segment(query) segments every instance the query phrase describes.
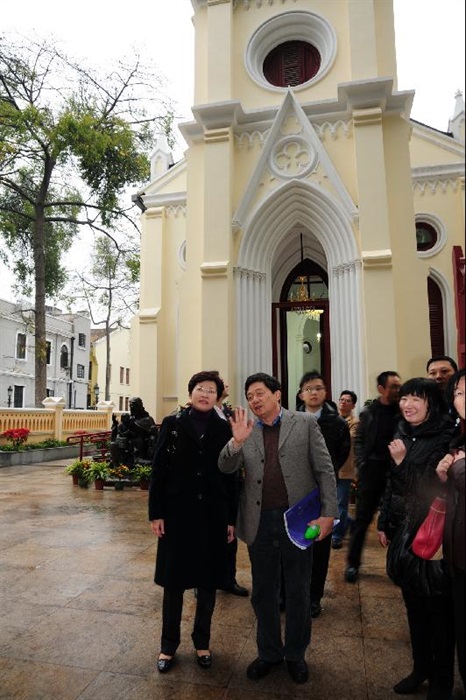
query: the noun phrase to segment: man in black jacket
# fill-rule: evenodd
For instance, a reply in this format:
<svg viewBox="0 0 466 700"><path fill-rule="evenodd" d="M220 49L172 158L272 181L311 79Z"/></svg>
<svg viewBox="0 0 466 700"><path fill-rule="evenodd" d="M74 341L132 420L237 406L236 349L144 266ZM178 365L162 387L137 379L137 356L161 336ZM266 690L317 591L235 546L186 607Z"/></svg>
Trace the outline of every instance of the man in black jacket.
<svg viewBox="0 0 466 700"><path fill-rule="evenodd" d="M377 510L385 489L387 477L390 466L389 442L393 439L398 415L398 400L401 381L398 373L391 371L384 371L377 378L377 389L380 396L364 408L359 417L359 422L354 441L354 448L358 478L358 495L356 507L356 518L352 527L345 574L345 580L350 583L354 583L358 580L361 557L367 531Z"/></svg>
<svg viewBox="0 0 466 700"><path fill-rule="evenodd" d="M350 433L348 425L331 403L326 402L327 391L323 376L316 372L309 372L302 377L299 387L299 397L303 403L302 410L311 414L315 417L320 428L334 467L336 476L349 455L351 443ZM322 610L321 605L328 569L332 538L328 537L314 543L314 547L311 584L311 615L314 619L319 616Z"/></svg>

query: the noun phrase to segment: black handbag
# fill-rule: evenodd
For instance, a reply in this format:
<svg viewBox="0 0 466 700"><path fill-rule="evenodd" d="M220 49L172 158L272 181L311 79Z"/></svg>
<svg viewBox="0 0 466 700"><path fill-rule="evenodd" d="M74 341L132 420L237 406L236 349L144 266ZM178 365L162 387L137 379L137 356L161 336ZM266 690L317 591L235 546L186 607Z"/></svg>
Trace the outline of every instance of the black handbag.
<svg viewBox="0 0 466 700"><path fill-rule="evenodd" d="M451 585L450 580L444 559L434 560L426 560L415 555L411 547L415 534L411 531L409 522L406 521L398 527L388 548L386 566L387 575L397 585L408 592L423 597L449 596Z"/></svg>

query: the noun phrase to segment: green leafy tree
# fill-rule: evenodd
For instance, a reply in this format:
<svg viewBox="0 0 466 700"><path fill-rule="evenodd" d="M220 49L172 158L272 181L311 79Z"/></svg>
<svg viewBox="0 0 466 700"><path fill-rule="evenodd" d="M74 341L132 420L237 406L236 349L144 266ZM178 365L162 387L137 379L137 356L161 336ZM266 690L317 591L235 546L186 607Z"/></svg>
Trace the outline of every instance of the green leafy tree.
<svg viewBox="0 0 466 700"><path fill-rule="evenodd" d="M92 263L87 273L76 272L73 297L69 300L74 304L82 300L87 306L93 326L103 326L105 331L106 349L105 400L110 400L110 388L111 352L110 335L114 329L129 326L129 319L137 312L139 297L139 246L127 236L122 238L112 231L112 237L101 235L95 241L91 256Z"/></svg>
<svg viewBox="0 0 466 700"><path fill-rule="evenodd" d="M95 71L65 56L52 42L0 38L0 234L6 243L3 258L9 257L20 288L26 293L34 291L35 333L35 402L38 407L46 394L46 356L45 301L59 292L66 280L66 272L62 264L62 254L68 250L80 227L85 226L105 234L112 225L128 216L128 210L120 202L125 189L145 181L149 175L148 151L153 145L157 132L170 135L173 117L170 104L161 97L161 83L153 68L144 66L137 55L129 62L121 61L108 73Z"/></svg>

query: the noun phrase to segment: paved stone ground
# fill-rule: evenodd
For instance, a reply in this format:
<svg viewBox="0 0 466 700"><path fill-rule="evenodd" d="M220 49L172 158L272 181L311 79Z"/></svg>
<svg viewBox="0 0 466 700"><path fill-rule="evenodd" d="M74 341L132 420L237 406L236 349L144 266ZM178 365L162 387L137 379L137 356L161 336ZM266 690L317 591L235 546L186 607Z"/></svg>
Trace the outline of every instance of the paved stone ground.
<svg viewBox="0 0 466 700"><path fill-rule="evenodd" d="M149 530L146 513L147 493L134 488L120 492L107 488L102 492L73 487L71 477L63 475L63 466L69 462L0 469L0 699L5 700L284 700L381 700L395 697L392 685L411 670L410 650L404 609L399 590L385 577L384 554L371 530L359 584L344 584L345 549L333 552L322 615L314 622L312 641L307 657L310 667L310 682L299 687L293 683L282 666L260 682L250 682L244 674L247 666L255 656L255 620L249 600L219 592L214 616L212 640L213 666L207 672L196 665L190 637L195 602L191 592L186 592L181 643L177 665L168 675L160 675L154 666L159 649L162 590L153 583L156 542ZM240 544L238 559L238 582L251 587L247 550ZM425 687L417 696L425 697Z"/></svg>

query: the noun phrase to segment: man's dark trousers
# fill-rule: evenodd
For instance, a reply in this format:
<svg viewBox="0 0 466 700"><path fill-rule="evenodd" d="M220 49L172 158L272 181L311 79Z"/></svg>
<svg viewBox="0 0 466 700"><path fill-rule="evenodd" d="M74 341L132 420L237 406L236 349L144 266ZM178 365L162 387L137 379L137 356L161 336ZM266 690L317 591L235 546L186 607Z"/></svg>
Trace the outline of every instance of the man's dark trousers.
<svg viewBox="0 0 466 700"><path fill-rule="evenodd" d="M312 547L302 550L292 543L286 533L283 517L284 509L262 511L257 535L253 544L248 547L251 564L253 588L251 601L257 617L257 638L258 656L262 661L277 662L284 658L289 661L299 661L303 659L311 637L310 593L309 585L312 569ZM279 600L282 564L284 574L287 597L285 631L285 643L282 643Z"/></svg>
<svg viewBox="0 0 466 700"><path fill-rule="evenodd" d="M351 529L351 534L348 555L348 565L352 567L359 568L361 561L361 557L367 531L378 508L385 489L389 466L389 462L384 462L380 460L368 460L364 465L361 472L358 486L356 508L356 516Z"/></svg>

